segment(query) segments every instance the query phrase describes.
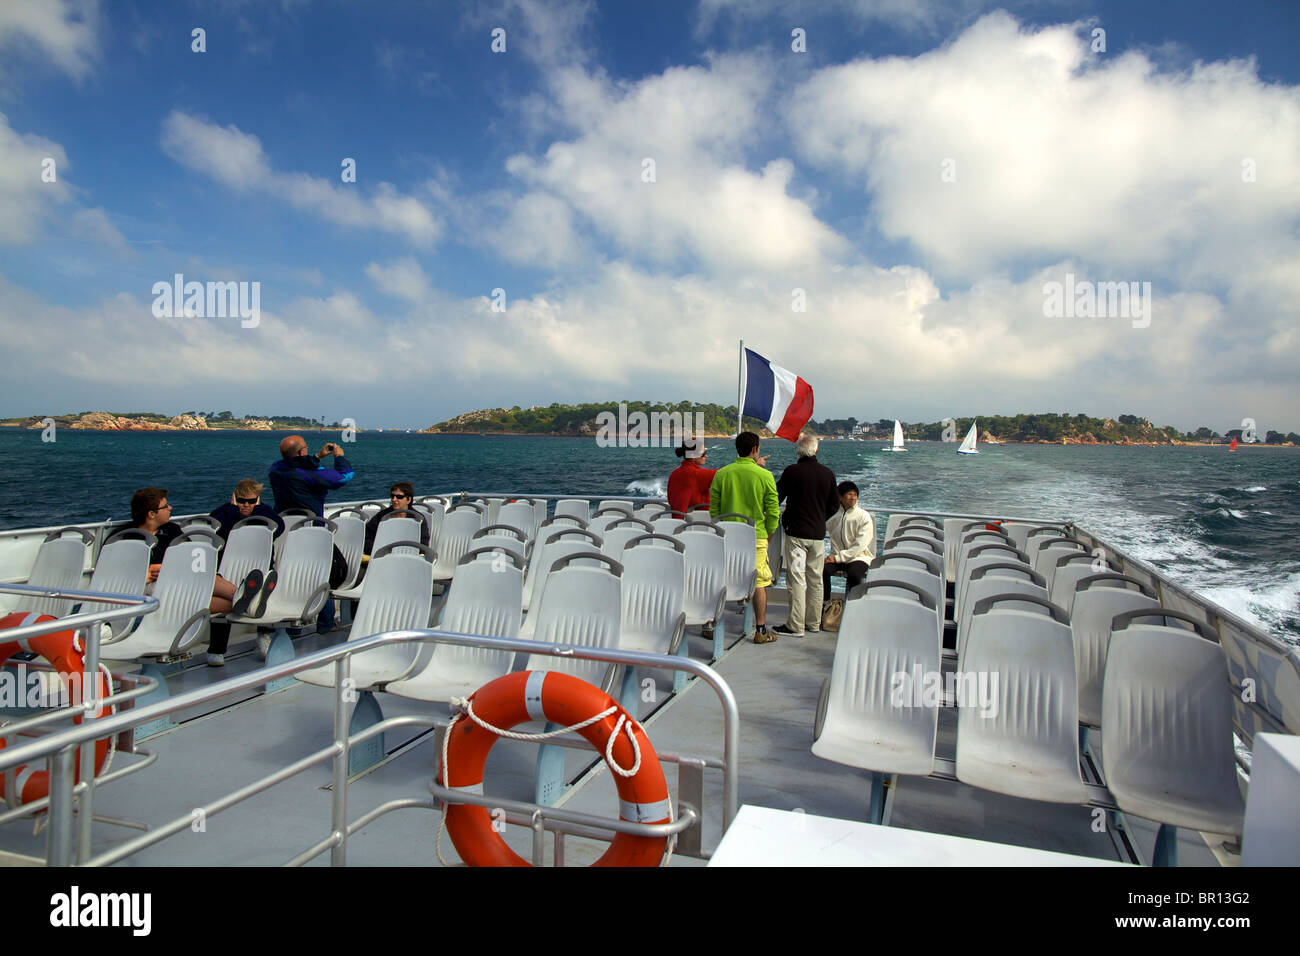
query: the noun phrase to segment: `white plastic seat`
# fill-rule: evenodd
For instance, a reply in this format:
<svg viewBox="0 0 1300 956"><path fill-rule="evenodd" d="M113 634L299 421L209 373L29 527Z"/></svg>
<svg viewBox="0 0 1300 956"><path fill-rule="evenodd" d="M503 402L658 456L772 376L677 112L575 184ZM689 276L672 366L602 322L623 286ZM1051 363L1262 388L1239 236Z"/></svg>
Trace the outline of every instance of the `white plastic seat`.
<svg viewBox="0 0 1300 956"><path fill-rule="evenodd" d="M1050 526L1029 522L1005 522L1002 526L1015 546L1022 551L1027 551L1027 539L1030 532L1037 530L1050 530L1059 535L1061 530L1059 526Z"/></svg>
<svg viewBox="0 0 1300 956"><path fill-rule="evenodd" d="M877 558L869 564L865 582L874 584L887 581L903 582L922 591L929 599L928 603L935 609L933 625L941 642L944 623L944 582L941 575L939 559L935 556L918 552L895 551ZM853 593L860 593L860 586Z"/></svg>
<svg viewBox="0 0 1300 956"><path fill-rule="evenodd" d="M314 513L304 508L289 508L279 513L284 525L283 532L273 541L273 565L278 568L287 539L288 533L299 525L317 516Z"/></svg>
<svg viewBox="0 0 1300 956"><path fill-rule="evenodd" d="M667 512L655 517L650 523L654 533L671 536L677 528L684 523L685 517L677 513Z"/></svg>
<svg viewBox="0 0 1300 956"><path fill-rule="evenodd" d="M671 508L664 502L648 502L640 505L633 511L633 516L645 521L651 522L665 512L670 512Z"/></svg>
<svg viewBox="0 0 1300 956"><path fill-rule="evenodd" d="M941 574L946 567L944 563L945 548L943 544L921 535L903 534L885 542L880 551L878 557L887 557L896 553L915 552L935 558L940 564Z"/></svg>
<svg viewBox="0 0 1300 956"><path fill-rule="evenodd" d="M1118 569L1100 558L1095 558L1090 554L1077 554L1067 553L1056 557L1054 574L1048 587L1050 600L1072 615L1076 584L1085 577L1106 572L1114 572Z"/></svg>
<svg viewBox="0 0 1300 956"><path fill-rule="evenodd" d="M1084 577L1076 582L1070 619L1076 658L1080 722L1090 726L1101 726L1103 707L1103 680L1107 667L1108 651L1115 617L1129 611L1159 609L1159 604L1151 590L1139 580L1114 572L1104 572Z"/></svg>
<svg viewBox="0 0 1300 956"><path fill-rule="evenodd" d="M349 643L386 631L425 628L429 622L432 596L432 564L422 555L388 551L370 562L365 581L366 587L347 638ZM406 677L414 669L418 655L418 645L408 644L377 648L352 656L349 674L357 690L367 689ZM328 665L295 674L303 682L330 687L335 685L334 664Z"/></svg>
<svg viewBox="0 0 1300 956"><path fill-rule="evenodd" d="M685 524L675 535L685 546L685 576L684 609L687 627L716 624L723 614L726 595L726 547L722 530L713 524Z"/></svg>
<svg viewBox="0 0 1300 956"><path fill-rule="evenodd" d="M1026 594L1033 595L1044 599L1048 597L1043 578L1029 566L1018 562L992 561L973 568L966 586L963 609L957 619L956 646L960 668L971 619L971 608L981 600L995 595Z"/></svg>
<svg viewBox="0 0 1300 956"><path fill-rule="evenodd" d="M420 519L403 516L383 518L378 524L371 547L372 557L391 545L399 545L398 553L417 554L420 541L421 524ZM331 592L333 597L342 600L358 600L364 595L369 576L368 570L365 577L350 587L342 587ZM338 534L336 530L335 539L337 544Z"/></svg>
<svg viewBox="0 0 1300 956"><path fill-rule="evenodd" d="M685 618L683 607L685 574L684 543L673 538L657 534L637 536L623 551L621 560L624 570L622 577L622 607L620 648L662 654L676 653L684 634Z"/></svg>
<svg viewBox="0 0 1300 956"><path fill-rule="evenodd" d="M979 568L990 564L1010 562L1023 565L1027 568L1032 569L1024 554L1016 550L1009 542L997 544L977 544L966 553L966 558L957 575L954 585L954 599L953 618L959 621L967 606L966 592L973 572Z"/></svg>
<svg viewBox="0 0 1300 956"><path fill-rule="evenodd" d="M101 644L100 657L105 660L133 660L143 656L178 655L200 641L206 635L210 614L209 608L217 571L217 550L211 540L216 537L210 532L206 535L190 532L177 537L165 552L153 593L159 604L156 612L144 616L137 627L123 638Z"/></svg>
<svg viewBox="0 0 1300 956"><path fill-rule="evenodd" d="M585 528L591 517L589 502L582 499L562 499L556 502L554 513L555 518L567 516L579 518Z"/></svg>
<svg viewBox="0 0 1300 956"><path fill-rule="evenodd" d="M586 530L586 523L576 516L568 515L560 515L546 519L541 523L527 549L530 552L538 549L544 545L546 541L562 531L577 529ZM599 548L599 535L595 539L595 543Z"/></svg>
<svg viewBox="0 0 1300 956"><path fill-rule="evenodd" d="M756 583L756 531L753 523L747 516L738 514L722 514L717 517L716 524L723 530L725 550L726 572L726 602L748 602L753 596ZM729 520L735 518L742 520Z"/></svg>
<svg viewBox="0 0 1300 956"><path fill-rule="evenodd" d="M984 530L968 531L958 545L955 553L956 563L956 572L954 580L959 586L967 573L965 566L969 555L975 550L992 545L1014 550L1008 537L1003 533Z"/></svg>
<svg viewBox="0 0 1300 956"><path fill-rule="evenodd" d="M945 518L943 529L944 552L943 554L946 580L951 582L956 580L957 567L959 556L958 550L966 533L972 530L985 528L988 522L961 518Z"/></svg>
<svg viewBox="0 0 1300 956"><path fill-rule="evenodd" d="M622 565L596 552L571 555L557 563L549 575L536 610L534 638L537 642L589 648L619 648L622 607L621 583ZM564 671L599 687L609 687L610 683L605 679L611 668L603 662L533 654L526 659L525 671ZM571 564L578 561L603 563L605 567L593 567Z"/></svg>
<svg viewBox="0 0 1300 956"><path fill-rule="evenodd" d="M93 540L93 535L79 528L65 528L47 534L38 551L31 571L26 580L19 583L34 587L41 587L53 590L79 590L88 554L88 546ZM0 598L9 605L5 613L19 610L60 617L67 616L71 608L71 601L64 599L10 595L5 595Z"/></svg>
<svg viewBox="0 0 1300 956"><path fill-rule="evenodd" d="M601 535L612 524L619 520L632 517L632 509L619 506L602 506L593 516L587 525L588 529Z"/></svg>
<svg viewBox="0 0 1300 956"><path fill-rule="evenodd" d="M654 526L649 522L635 518L622 518L608 525L602 536L601 551L615 560L621 560L621 555L625 545L633 538L645 534L654 533Z"/></svg>
<svg viewBox="0 0 1300 956"><path fill-rule="evenodd" d="M101 549L87 590L119 594L144 595L151 547L151 542L135 535L133 530L114 535ZM77 609L78 613L100 613L121 606L86 600ZM118 628L125 630L134 625L131 621L117 623ZM106 624L101 630L101 640L111 636Z"/></svg>
<svg viewBox="0 0 1300 956"><path fill-rule="evenodd" d="M942 538L942 521L938 519L904 513L892 513L886 523L885 536L886 540L893 537L900 532L900 527L906 524L916 528L928 528L935 531Z"/></svg>
<svg viewBox="0 0 1300 956"><path fill-rule="evenodd" d="M501 507L499 515L494 523L512 526L524 532L530 541L534 536L537 524L535 510L531 501L511 501Z"/></svg>
<svg viewBox="0 0 1300 956"><path fill-rule="evenodd" d="M1185 614L1164 609L1139 609L1118 615L1111 637L1103 690L1102 763L1106 784L1122 811L1165 824L1220 834L1240 835L1245 807L1238 783L1234 754L1232 708L1233 689L1224 652L1204 624ZM1194 624L1195 632L1169 624L1170 619Z"/></svg>
<svg viewBox="0 0 1300 956"><path fill-rule="evenodd" d="M1045 578L1049 590L1053 582L1057 558L1066 555L1078 554L1091 557L1088 550L1082 543L1072 539L1060 538L1053 538L1039 540L1039 549L1031 556L1034 569Z"/></svg>
<svg viewBox="0 0 1300 956"><path fill-rule="evenodd" d="M521 568L527 559L527 544L524 532L509 525L498 524L485 527L474 533L471 539L471 550L489 547L500 548L518 556Z"/></svg>
<svg viewBox="0 0 1300 956"><path fill-rule="evenodd" d="M473 535L481 529L484 523L482 512L476 508L458 506L447 514L440 529L437 557L434 567L433 575L435 582L443 582L452 580L460 559L472 546Z"/></svg>
<svg viewBox="0 0 1300 956"><path fill-rule="evenodd" d="M1073 643L1062 611L1045 600L1031 595L992 596L974 603L961 671L968 675L987 676L988 700L958 707L956 775L962 782L991 791L1045 802L1085 804L1089 797L1080 777L1077 692Z"/></svg>
<svg viewBox="0 0 1300 956"><path fill-rule="evenodd" d="M521 626L520 637L531 640L537 623L536 611L547 586L553 568L573 556L593 557L602 555L598 547L578 534L578 529L574 529L563 536L552 539L536 560L530 563L524 585L524 599L529 605L524 609L527 613Z"/></svg>
<svg viewBox="0 0 1300 956"><path fill-rule="evenodd" d="M1032 563L1041 542L1049 538L1058 538L1063 536L1063 529L1058 526L1041 526L1028 529L1024 535L1025 543L1020 549L1027 555Z"/></svg>
<svg viewBox="0 0 1300 956"><path fill-rule="evenodd" d="M259 516L251 516L235 523L228 536L217 573L226 580L237 585L253 570L259 569L264 572L270 569L275 525L270 519Z"/></svg>
<svg viewBox="0 0 1300 956"><path fill-rule="evenodd" d="M883 774L927 775L932 772L937 734L939 700L933 694L928 701L914 683L940 671L941 644L932 622L938 610L928 592L905 583L890 581L878 585L870 581L855 589L856 596L846 601L830 676L823 686L812 748L813 754L830 761Z"/></svg>
<svg viewBox="0 0 1300 956"><path fill-rule="evenodd" d="M505 555L489 546L474 549L461 556L447 600L441 610L436 629L457 633L494 637L515 638L519 636L523 583L522 561L516 555ZM387 692L412 699L428 701L447 701L454 697L466 697L487 683L510 672L515 653L451 644L423 645L411 676L385 685Z"/></svg>
<svg viewBox="0 0 1300 956"><path fill-rule="evenodd" d="M915 538L923 538L931 541L941 548L944 546L944 539L941 531L928 524L902 524L893 535L887 534L885 540L888 541L904 537Z"/></svg>
<svg viewBox="0 0 1300 956"><path fill-rule="evenodd" d="M301 524L281 535L286 542L277 568L278 584L268 599L264 613L258 617L228 615L229 621L262 626L277 624L305 623L315 618L329 596L329 578L332 562L334 522L328 519L312 518L310 524Z"/></svg>
<svg viewBox="0 0 1300 956"><path fill-rule="evenodd" d="M362 572L362 560L365 532L365 522L359 514L339 513L334 519L337 529L334 535L334 545L338 548L346 563L348 571L346 576L334 594L339 597L344 592L355 588Z"/></svg>

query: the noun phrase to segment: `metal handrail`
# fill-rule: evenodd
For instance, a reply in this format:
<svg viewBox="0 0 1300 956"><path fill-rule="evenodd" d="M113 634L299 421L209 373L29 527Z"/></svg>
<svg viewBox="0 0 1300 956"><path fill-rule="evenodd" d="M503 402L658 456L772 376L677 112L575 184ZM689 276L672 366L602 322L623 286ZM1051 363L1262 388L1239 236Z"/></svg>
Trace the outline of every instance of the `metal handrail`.
<svg viewBox="0 0 1300 956"><path fill-rule="evenodd" d="M382 647L407 643L443 643L639 667L686 671L704 680L718 696L723 708L723 828L729 827L738 809L739 712L734 695L724 680L707 664L681 657L613 649L559 645L512 638L489 637L432 629L412 629L386 632L327 648L287 662L263 668L171 698L48 735L33 742L0 750L0 771L45 757L51 764L49 865L68 865L73 862L72 841L73 756L76 749L100 737L117 734L165 716L333 662L335 666L334 742L328 747L212 803L211 812L218 812L332 756L334 761L330 846L332 865L345 865L349 826L346 818L348 757L351 746L380 732L383 728L428 719L407 717L390 718L355 736L348 736L346 697L352 655ZM80 858L94 864L111 862L177 832L191 821L187 815L90 861L87 834L82 834ZM85 806L80 817L90 820Z"/></svg>
<svg viewBox="0 0 1300 956"><path fill-rule="evenodd" d="M75 630L137 617L157 611L158 599L151 596L90 591L77 589L63 589L13 584L0 584L0 592L26 596L123 605L121 609L80 613L61 617L53 621L25 625L0 631L0 643L26 639L66 630Z"/></svg>

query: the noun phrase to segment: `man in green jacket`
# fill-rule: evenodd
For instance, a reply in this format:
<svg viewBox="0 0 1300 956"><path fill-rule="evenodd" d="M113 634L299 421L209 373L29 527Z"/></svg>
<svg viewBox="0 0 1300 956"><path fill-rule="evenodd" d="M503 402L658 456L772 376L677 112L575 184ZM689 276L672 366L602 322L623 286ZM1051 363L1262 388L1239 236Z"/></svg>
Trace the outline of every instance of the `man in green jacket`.
<svg viewBox="0 0 1300 956"><path fill-rule="evenodd" d="M715 519L724 514L737 513L749 517L753 522L756 533L756 554L757 578L753 601L755 628L754 642L760 644L776 641L776 635L768 630L765 623L766 587L772 583L767 551L768 537L779 527L779 504L775 478L765 467L766 456L760 456L760 438L754 432L740 432L736 438L737 460L717 471L710 487L710 516Z"/></svg>

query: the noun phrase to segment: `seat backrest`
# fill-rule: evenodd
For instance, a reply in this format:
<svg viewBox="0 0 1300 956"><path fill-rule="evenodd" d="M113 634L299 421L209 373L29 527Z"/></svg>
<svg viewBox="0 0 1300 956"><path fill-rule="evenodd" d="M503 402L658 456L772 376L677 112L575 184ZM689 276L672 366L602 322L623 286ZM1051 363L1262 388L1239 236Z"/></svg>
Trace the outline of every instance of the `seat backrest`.
<svg viewBox="0 0 1300 956"><path fill-rule="evenodd" d="M718 595L726 593L726 547L722 530L712 525L687 525L675 535L685 546L684 558L685 580L685 609L689 620L713 620Z"/></svg>
<svg viewBox="0 0 1300 956"><path fill-rule="evenodd" d="M41 545L26 584L35 587L63 590L79 589L88 552L86 541L80 536L64 536L54 537L52 533ZM17 609L60 617L67 616L71 607L71 602L65 599L37 597L23 597L16 600Z"/></svg>
<svg viewBox="0 0 1300 956"><path fill-rule="evenodd" d="M336 526L333 543L339 550L347 564L347 574L339 588L345 589L354 587L361 573L365 531L365 522L358 514L338 514L334 519ZM377 532L375 551L383 545L379 540L379 534L387 522L381 522L380 528Z"/></svg>
<svg viewBox="0 0 1300 956"><path fill-rule="evenodd" d="M939 711L937 698L926 699L915 693L912 685L941 670L941 644L932 622L938 610L934 604L904 588L881 587L858 590L859 596L846 601L836 644L825 713L812 748L814 755L842 762L847 755L834 739L842 734L859 739L891 740L895 754L908 754L898 765L868 768L888 773L899 772L926 774L932 770Z"/></svg>
<svg viewBox="0 0 1300 956"><path fill-rule="evenodd" d="M974 602L966 645L959 669L958 689L978 687L976 706L958 704L957 779L982 788L1021 797L1059 803L1083 803L1088 799L1079 772L1077 685L1071 636L1062 611L1039 596L1013 595L1006 598L995 596Z"/></svg>
<svg viewBox="0 0 1300 956"><path fill-rule="evenodd" d="M489 558L464 560L456 569L449 594L438 619L438 629L459 633L496 637L517 638L520 634L523 581L523 573L520 567L510 562L495 561ZM434 648L429 666L445 682L480 686L510 672L515 653L465 645L437 644Z"/></svg>
<svg viewBox="0 0 1300 956"><path fill-rule="evenodd" d="M270 569L273 544L273 530L260 522L247 524L240 522L235 525L228 535L218 571L220 576L233 583L237 584L254 569L265 571ZM364 531L364 527L360 521L352 518L353 531ZM358 559L360 542L358 538L356 551Z"/></svg>
<svg viewBox="0 0 1300 956"><path fill-rule="evenodd" d="M144 540L136 538L118 538L107 543L100 552L87 590L121 594L144 595L150 552L150 547ZM79 613L94 613L106 611L120 606L97 602L82 602ZM269 558L269 539L267 549Z"/></svg>
<svg viewBox="0 0 1300 956"><path fill-rule="evenodd" d="M1054 578L1057 558L1065 555L1078 554L1091 557L1088 550L1081 542L1069 539L1047 539L1040 542L1039 549L1033 556L1033 565L1035 570L1044 576L1050 589Z"/></svg>
<svg viewBox="0 0 1300 956"><path fill-rule="evenodd" d="M421 555L390 552L371 560L366 574L365 587L347 641L352 642L386 631L425 628L429 623L432 597L432 565ZM407 644L372 649L356 656L357 661L364 657L368 666L387 670L394 679L409 670L420 650L419 644Z"/></svg>
<svg viewBox="0 0 1300 956"><path fill-rule="evenodd" d="M471 540L472 549L488 547L499 547L517 555L522 559L527 559L527 545L522 531L511 526L498 524L485 527L474 533Z"/></svg>
<svg viewBox="0 0 1300 956"><path fill-rule="evenodd" d="M168 632L174 631L196 613L210 606L218 565L216 548L210 541L181 535L166 549L152 596L159 601L159 608L145 619L149 627Z"/></svg>
<svg viewBox="0 0 1300 956"><path fill-rule="evenodd" d="M994 595L1027 594L1047 599L1047 593L1043 578L1027 565L1018 562L994 561L981 564L973 568L966 586L962 608L957 618L957 647L959 663L969 629L973 606L981 600Z"/></svg>
<svg viewBox="0 0 1300 956"><path fill-rule="evenodd" d="M440 530L437 562L435 566L435 580L448 580L452 579L461 556L470 549L474 534L483 527L483 515L479 510L470 508L457 508L448 513L444 519Z"/></svg>
<svg viewBox="0 0 1300 956"><path fill-rule="evenodd" d="M1076 582L1070 616L1076 659L1078 682L1080 721L1091 726L1100 726L1102 718L1103 679L1105 675L1113 622L1116 616L1136 609L1157 609L1159 605L1152 591L1142 581L1113 572L1102 572L1083 577Z"/></svg>
<svg viewBox="0 0 1300 956"><path fill-rule="evenodd" d="M572 533L580 529L571 529L568 533L550 539L544 549L537 553L529 564L524 584L524 610L535 610L545 589L547 580L555 564L572 555L581 554L601 554L599 547L595 545L582 534Z"/></svg>
<svg viewBox="0 0 1300 956"><path fill-rule="evenodd" d="M721 515L718 523L724 533L727 601L745 601L752 597L754 588L756 564L756 529L749 522L721 520Z"/></svg>
<svg viewBox="0 0 1300 956"><path fill-rule="evenodd" d="M571 565L552 571L540 596L534 638L539 642L585 647L619 648L622 607L621 582L621 564L617 573L609 567ZM605 663L544 655L529 655L525 669L565 671L600 687L609 665Z"/></svg>
<svg viewBox="0 0 1300 956"><path fill-rule="evenodd" d="M1107 785L1121 809L1157 821L1217 833L1240 834L1244 805L1238 785L1234 753L1230 675L1222 647L1202 633L1165 623L1147 614L1166 615L1165 620L1185 617L1159 608L1154 612L1139 610L1120 615L1111 637L1104 678L1102 710L1102 766Z"/></svg>
<svg viewBox="0 0 1300 956"><path fill-rule="evenodd" d="M421 524L420 519L402 516L400 517L387 517L378 523L371 553L375 553L385 546L398 542L413 541L418 543L421 538Z"/></svg>
<svg viewBox="0 0 1300 956"><path fill-rule="evenodd" d="M1068 553L1056 556L1054 572L1048 585L1050 599L1068 613L1072 612L1075 593L1075 586L1082 578L1095 574L1118 570L1102 558L1093 556L1088 553Z"/></svg>
<svg viewBox="0 0 1300 956"><path fill-rule="evenodd" d="M299 526L280 535L286 542L277 568L278 582L267 603L267 617L296 618L306 612L311 613L318 609L306 607L307 602L320 587L328 584L332 564L333 528L314 523L308 526Z"/></svg>
<svg viewBox="0 0 1300 956"><path fill-rule="evenodd" d="M640 505L634 511L634 516L648 522L652 521L664 512L671 511L670 507L666 503L658 502L648 502Z"/></svg>
<svg viewBox="0 0 1300 956"><path fill-rule="evenodd" d="M589 502L582 499L562 499L556 502L554 516L559 517L568 516L580 518L585 528L591 517Z"/></svg>
<svg viewBox="0 0 1300 956"><path fill-rule="evenodd" d="M537 523L535 519L535 510L531 502L513 501L503 505L495 523L504 524L517 528L522 531L531 539L534 535L534 530Z"/></svg>
<svg viewBox="0 0 1300 956"><path fill-rule="evenodd" d="M928 555L901 553L893 557L884 559L878 558L868 567L866 582L899 581L912 585L927 594L936 610L934 623L941 636L943 627L944 583L942 577L937 573L938 559Z"/></svg>
<svg viewBox="0 0 1300 956"><path fill-rule="evenodd" d="M622 579L622 610L620 648L667 655L677 624L683 617L685 571L684 546L680 541L657 542L643 535L636 544L625 549L620 560L624 568Z"/></svg>
<svg viewBox="0 0 1300 956"><path fill-rule="evenodd" d="M619 506L602 506L591 519L587 526L589 530L602 534L608 526L616 521L632 517L632 509Z"/></svg>
<svg viewBox="0 0 1300 956"><path fill-rule="evenodd" d="M1006 522L1001 526L1007 533L1010 540L1019 550L1025 551L1027 547L1027 537L1032 530L1049 529L1059 534L1061 529L1056 526L1046 526L1035 523L1023 522Z"/></svg>
<svg viewBox="0 0 1300 956"><path fill-rule="evenodd" d="M900 533L905 533L901 529L905 527L911 530L919 530L928 529L942 538L943 532L943 524L941 519L903 513L892 513L887 521L885 534L886 540Z"/></svg>

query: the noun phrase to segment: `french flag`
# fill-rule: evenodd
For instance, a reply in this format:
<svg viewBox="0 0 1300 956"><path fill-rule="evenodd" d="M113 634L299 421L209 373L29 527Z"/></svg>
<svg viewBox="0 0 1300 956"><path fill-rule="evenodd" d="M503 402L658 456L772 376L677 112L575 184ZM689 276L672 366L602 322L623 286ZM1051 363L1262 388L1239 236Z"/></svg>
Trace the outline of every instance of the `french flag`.
<svg viewBox="0 0 1300 956"><path fill-rule="evenodd" d="M772 363L752 350L745 348L744 353L743 414L764 421L769 429L779 437L796 442L802 428L812 416L814 405L813 390L807 382L793 373Z"/></svg>

